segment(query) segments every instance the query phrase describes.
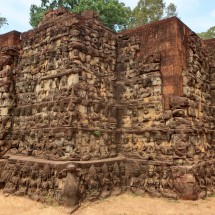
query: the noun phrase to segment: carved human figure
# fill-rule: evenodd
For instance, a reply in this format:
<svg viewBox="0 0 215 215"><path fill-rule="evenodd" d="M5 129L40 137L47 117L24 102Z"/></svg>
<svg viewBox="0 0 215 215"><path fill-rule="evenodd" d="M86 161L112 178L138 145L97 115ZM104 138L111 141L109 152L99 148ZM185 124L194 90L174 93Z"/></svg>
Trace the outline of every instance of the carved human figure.
<svg viewBox="0 0 215 215"><path fill-rule="evenodd" d="M96 169L93 164L92 166L91 164L91 166L88 173L88 177L89 177L87 181L88 181L88 194L87 198L92 201L98 199L98 198L100 194L100 185L99 183L97 174Z"/></svg>
<svg viewBox="0 0 215 215"><path fill-rule="evenodd" d="M171 177L169 172L171 171L166 167L164 167L163 170L162 179L161 177L160 184L160 191L162 195L163 196L167 198L171 198L176 199L178 198L177 194L174 192L173 179Z"/></svg>
<svg viewBox="0 0 215 215"><path fill-rule="evenodd" d="M48 164L46 164L43 169L42 173L42 177L41 190L40 195L44 197L45 196L48 194L49 196L53 196L53 184L54 186L53 180L51 176L51 170Z"/></svg>
<svg viewBox="0 0 215 215"><path fill-rule="evenodd" d="M130 188L133 194L134 193L138 195L143 195L145 192L144 181L145 183L145 178L142 177L142 173L140 164L136 163L132 165L132 175L130 181Z"/></svg>
<svg viewBox="0 0 215 215"><path fill-rule="evenodd" d="M147 175L148 177L146 178L144 186L147 193L152 196L155 197L159 197L162 195L158 192L157 187L158 187L157 183L157 179L156 176L155 167L152 165L151 164L148 168L148 175Z"/></svg>
<svg viewBox="0 0 215 215"><path fill-rule="evenodd" d="M207 162L206 167L205 174L206 172L205 177L205 178L207 189L207 195L209 196L213 194L214 192L212 177L213 172L212 171L212 164L211 166L212 161L210 162L211 161Z"/></svg>
<svg viewBox="0 0 215 215"><path fill-rule="evenodd" d="M95 145L91 145L91 150L90 148L91 154L91 158L97 160L95 159L100 159L101 154L100 153L100 147L97 141L93 144Z"/></svg>
<svg viewBox="0 0 215 215"><path fill-rule="evenodd" d="M99 143L100 149L99 149L101 157L101 159L108 158L110 153L109 154L109 150L108 147L107 142L106 142L108 137L104 135L105 136L100 137Z"/></svg>
<svg viewBox="0 0 215 215"><path fill-rule="evenodd" d="M111 182L110 175L109 173L107 164L106 163L102 166L102 170L103 176L101 182L101 189L102 187L101 196L102 198L106 198L106 197L110 196L111 192Z"/></svg>
<svg viewBox="0 0 215 215"><path fill-rule="evenodd" d="M125 156L127 156L131 155L132 151L133 144L132 143L132 136L130 135L125 136L123 137L123 141L124 145L123 143L123 148ZM140 156L139 157L140 159Z"/></svg>
<svg viewBox="0 0 215 215"><path fill-rule="evenodd" d="M142 159L147 160L150 158L148 154L146 152L147 147L146 146L142 140L137 135L133 135L133 155L136 155L137 157L138 159L138 157Z"/></svg>
<svg viewBox="0 0 215 215"><path fill-rule="evenodd" d="M113 177L112 175L113 179L112 177L113 185L111 186L113 186L111 194L115 196L118 195L120 195L122 192L122 186L120 178L120 173L119 166L117 162L115 162L113 168Z"/></svg>
<svg viewBox="0 0 215 215"><path fill-rule="evenodd" d="M162 142L158 140L155 142L155 152L154 159L157 160L164 161L164 160L168 158L165 156L165 149L162 145L161 146Z"/></svg>
<svg viewBox="0 0 215 215"><path fill-rule="evenodd" d="M20 196L25 196L27 193L30 179L29 176L29 168L26 162L22 168L21 167L20 174L20 178L18 186L18 189L15 193L15 195Z"/></svg>
<svg viewBox="0 0 215 215"><path fill-rule="evenodd" d="M80 201L84 199L85 199L85 198L87 194L87 189L88 183L87 185L88 174L87 170L83 168L78 168L77 171L77 176L79 181L78 188L78 192L81 199Z"/></svg>
<svg viewBox="0 0 215 215"><path fill-rule="evenodd" d="M12 169L12 173L9 179L9 181L7 181L3 190L3 193L12 193L16 192L19 181L19 177L20 167L19 163L15 164L14 164Z"/></svg>
<svg viewBox="0 0 215 215"><path fill-rule="evenodd" d="M74 135L70 134L68 134L63 140L63 145L65 148L65 154L64 159L67 160L80 160L80 156L79 153L80 153L78 149L75 145L74 139Z"/></svg>
<svg viewBox="0 0 215 215"><path fill-rule="evenodd" d="M174 137L173 142L174 140L174 150L176 155L180 157L186 156L188 149L188 135L186 134L175 134Z"/></svg>
<svg viewBox="0 0 215 215"><path fill-rule="evenodd" d="M32 168L31 175L31 179L29 183L28 194L29 198L30 198L37 201L39 200L39 195L40 187L39 187L41 182L39 183L40 180L39 167L38 163L35 163Z"/></svg>
<svg viewBox="0 0 215 215"><path fill-rule="evenodd" d="M3 170L1 174L1 181L7 183L5 182L9 181L10 178L12 174L12 169L8 163L6 163Z"/></svg>

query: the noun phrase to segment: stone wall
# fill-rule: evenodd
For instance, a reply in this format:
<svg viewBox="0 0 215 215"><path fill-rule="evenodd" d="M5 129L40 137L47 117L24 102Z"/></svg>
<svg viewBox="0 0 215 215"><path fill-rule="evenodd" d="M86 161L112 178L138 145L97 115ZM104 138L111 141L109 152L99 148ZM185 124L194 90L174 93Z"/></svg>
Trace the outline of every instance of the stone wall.
<svg viewBox="0 0 215 215"><path fill-rule="evenodd" d="M116 35L98 24L95 21L91 22L81 15L67 14L58 16L45 23L35 30L32 35L23 37L21 44L23 51L20 57L20 61L16 69L16 86L17 106L14 111L14 141L18 142L19 146L18 150L14 150L13 154L31 155L37 158L44 158L52 160L82 160L99 159L118 156L114 145L115 137L116 120L114 114L115 105L113 89L114 73L116 61Z"/></svg>
<svg viewBox="0 0 215 215"><path fill-rule="evenodd" d="M157 53L161 55L162 63L160 69L162 76L162 89L163 99L165 109L169 109L169 100L172 95L181 96L182 94L183 88L181 75L185 64L185 59L184 55L185 53L183 47L183 30L184 24L180 22L177 18L173 17L173 18L168 19L157 22L129 30L121 33L123 35L133 36L139 39L140 49L136 57L140 59L143 57Z"/></svg>
<svg viewBox="0 0 215 215"><path fill-rule="evenodd" d="M206 49L208 52L209 63L210 69L210 82L212 82L211 85L211 95L212 103L214 106L215 102L215 82L214 84L215 76L215 53L214 49L215 45L215 39L205 40Z"/></svg>
<svg viewBox="0 0 215 215"><path fill-rule="evenodd" d="M11 32L3 34L0 37L0 48L7 46L12 46L19 45L20 43L21 37L21 33L16 31L11 31Z"/></svg>
<svg viewBox="0 0 215 215"><path fill-rule="evenodd" d="M122 137L121 141L123 154L127 157L128 167L130 185L134 184L132 191L136 193L148 193L149 195L188 199L194 199L211 193L200 184L198 174L204 175L198 172L200 168L199 162L206 167L208 161L214 159L213 135L214 131L213 110L211 103L210 63L209 56L204 41L200 39L197 35L181 22L175 18L171 18L163 21L121 33L119 43L126 46L120 49L118 57L125 56L127 50L134 54L128 57L129 61L123 60L118 71L123 74L119 79L122 90L120 103L124 111L122 118ZM137 41L134 52L128 41ZM215 174L211 167L211 163L206 171ZM212 179L208 179L208 183L213 184ZM147 184L150 179L150 184Z"/></svg>
<svg viewBox="0 0 215 215"><path fill-rule="evenodd" d="M1 102L1 175L0 185L4 192L19 195L26 195L35 200L45 201L50 198L71 206L77 204L86 199L90 201L129 191L139 195L147 194L151 196L171 198L196 199L212 194L214 190L214 105L214 40L203 41L178 19L174 17L116 34L105 27L98 21L98 17L94 12L88 11L78 14L72 14L61 8L49 12L37 28L23 33L13 32L0 36L1 46L0 64Z"/></svg>
<svg viewBox="0 0 215 215"><path fill-rule="evenodd" d="M0 36L0 121L1 119L0 140L1 154L5 153L13 147L15 146L12 140L13 120L13 111L16 104L15 85L16 77L15 72L15 68L18 62L18 59L20 47L20 33L14 31Z"/></svg>

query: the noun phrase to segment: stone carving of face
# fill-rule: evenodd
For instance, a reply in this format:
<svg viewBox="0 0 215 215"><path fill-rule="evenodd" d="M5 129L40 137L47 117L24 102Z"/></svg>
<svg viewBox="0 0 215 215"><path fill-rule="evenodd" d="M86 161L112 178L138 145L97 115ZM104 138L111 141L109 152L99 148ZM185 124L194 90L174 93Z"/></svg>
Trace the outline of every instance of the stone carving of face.
<svg viewBox="0 0 215 215"><path fill-rule="evenodd" d="M154 171L154 166L149 166L148 173L148 175L150 178L154 176L155 172Z"/></svg>

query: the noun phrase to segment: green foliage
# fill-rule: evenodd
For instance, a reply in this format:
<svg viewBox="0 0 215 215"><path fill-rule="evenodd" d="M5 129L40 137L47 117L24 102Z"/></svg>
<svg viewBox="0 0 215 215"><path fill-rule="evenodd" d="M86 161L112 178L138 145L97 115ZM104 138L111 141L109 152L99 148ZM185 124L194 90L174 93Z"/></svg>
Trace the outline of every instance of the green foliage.
<svg viewBox="0 0 215 215"><path fill-rule="evenodd" d="M132 12L131 21L129 27L136 27L145 24L160 20L165 17L168 17L177 16L176 7L173 3L171 3L166 7L164 0L139 0L138 4L137 5Z"/></svg>
<svg viewBox="0 0 215 215"><path fill-rule="evenodd" d="M76 5L77 5L79 0L41 0L41 5L39 6L32 4L30 8L30 22L29 22L32 27L36 27L43 18L46 12L49 10L55 9L59 7L63 7L69 10L70 11L72 11Z"/></svg>
<svg viewBox="0 0 215 215"><path fill-rule="evenodd" d="M7 21L7 19L3 17L0 17L0 29L3 25L8 24Z"/></svg>
<svg viewBox="0 0 215 215"><path fill-rule="evenodd" d="M30 20L29 22L32 27L36 27L43 18L45 14L46 10L45 8L39 7L35 5L31 5L30 10Z"/></svg>
<svg viewBox="0 0 215 215"><path fill-rule="evenodd" d="M50 9L55 9L59 7L66 7L69 11L79 13L85 10L92 10L96 11L99 15L100 19L104 24L104 25L113 30L123 30L123 29L136 27L144 24L163 19L168 17L177 16L177 9L175 5L171 2L166 8L165 0L140 0L136 6L133 11L123 3L122 3L117 0L41 0L41 6L31 5L30 12L30 23L32 27L36 27L43 18L46 11Z"/></svg>
<svg viewBox="0 0 215 215"><path fill-rule="evenodd" d="M166 16L167 18L170 17L177 16L178 15L177 10L177 8L175 4L171 3L166 7L166 11L164 12L166 12Z"/></svg>
<svg viewBox="0 0 215 215"><path fill-rule="evenodd" d="M30 23L32 27L36 27L40 21L41 21L44 16L45 12L50 9L54 9L60 7L64 7L68 9L70 11L79 13L85 10L93 10L97 12L98 12L100 19L104 24L104 25L113 30L121 30L127 27L130 14L131 11L129 7L125 7L125 3L121 3L117 0L41 0L41 6L31 5L30 12Z"/></svg>
<svg viewBox="0 0 215 215"><path fill-rule="evenodd" d="M44 202L45 203L48 205L54 206L58 206L59 205L57 201L54 197L52 193L47 193L49 194L44 195L44 200L43 198Z"/></svg>
<svg viewBox="0 0 215 215"><path fill-rule="evenodd" d="M199 36L203 39L210 39L215 38L215 26L212 27L205 32L199 33L198 32L198 36Z"/></svg>
<svg viewBox="0 0 215 215"><path fill-rule="evenodd" d="M98 138L101 137L102 133L103 132L97 130L93 132L93 135Z"/></svg>
<svg viewBox="0 0 215 215"><path fill-rule="evenodd" d="M104 25L113 30L121 30L126 28L127 27L131 11L129 7L125 7L125 4L123 3L118 2L118 0L80 0L78 4L74 7L73 12L81 12L85 10L92 10L96 11L100 15L100 19L104 24Z"/></svg>
<svg viewBox="0 0 215 215"><path fill-rule="evenodd" d="M163 2L163 0L140 0L137 5L134 9L132 13L133 23L134 26L138 26L144 24L159 20L161 19L163 15L163 11L165 7L165 5Z"/></svg>
<svg viewBox="0 0 215 215"><path fill-rule="evenodd" d="M70 10L74 8L73 7L78 3L78 0L41 0L41 7L48 9L54 9L60 7L64 7Z"/></svg>

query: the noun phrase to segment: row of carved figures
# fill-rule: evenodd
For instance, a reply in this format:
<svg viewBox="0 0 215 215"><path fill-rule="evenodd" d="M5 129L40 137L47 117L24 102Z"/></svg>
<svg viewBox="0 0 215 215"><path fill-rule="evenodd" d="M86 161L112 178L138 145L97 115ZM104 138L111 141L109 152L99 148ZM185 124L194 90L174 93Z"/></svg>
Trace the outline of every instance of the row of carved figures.
<svg viewBox="0 0 215 215"><path fill-rule="evenodd" d="M88 133L83 133L80 131L77 133L71 134L66 136L63 132L52 135L32 130L30 134L14 135L12 141L14 146L17 146L9 151L10 154L23 155L27 156L30 155L39 158L44 158L50 160L92 160L110 158L117 156L116 147L114 143L114 134L104 134L100 131L96 131Z"/></svg>
<svg viewBox="0 0 215 215"><path fill-rule="evenodd" d="M61 190L61 183L65 180L66 176L66 170L56 170L51 167L47 164L41 167L38 163L31 164L18 162L14 164L5 163L7 164L3 165L1 171L1 176L0 181L5 184L3 191L5 193L14 194L19 196L23 196L27 195L31 198L35 200L42 200L49 195L53 197L59 197Z"/></svg>
<svg viewBox="0 0 215 215"><path fill-rule="evenodd" d="M177 199L179 195L189 191L185 189L190 189L189 192L193 190L199 197L204 197L215 192L215 168L214 161L206 162L201 163L191 169L187 169L173 168L167 165L161 164L162 165L146 164L135 162L131 162L117 161L100 164L83 164L75 169L71 172L69 168L52 168L49 164L29 163L18 162L14 163L1 163L1 175L0 182L5 184L3 192L23 196L27 195L35 200L44 200L45 197L50 196L58 200L63 196L65 183L67 185L69 180L73 180L75 185L71 190L80 198L79 201L86 199L91 201L100 198L104 198L113 195L118 195L126 191L130 191L138 195L142 195L147 194L151 196L172 198ZM185 174L191 184L187 185L183 178ZM72 185L72 181L68 183Z"/></svg>

